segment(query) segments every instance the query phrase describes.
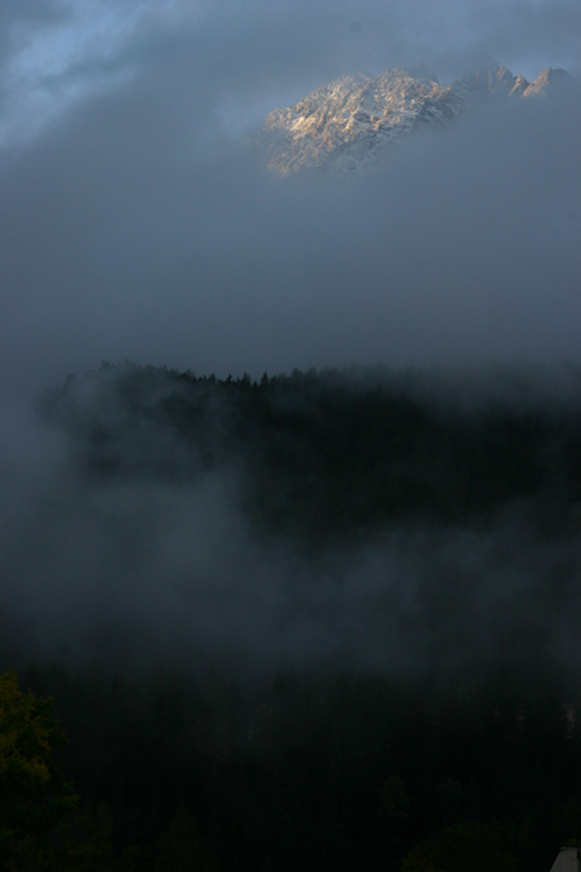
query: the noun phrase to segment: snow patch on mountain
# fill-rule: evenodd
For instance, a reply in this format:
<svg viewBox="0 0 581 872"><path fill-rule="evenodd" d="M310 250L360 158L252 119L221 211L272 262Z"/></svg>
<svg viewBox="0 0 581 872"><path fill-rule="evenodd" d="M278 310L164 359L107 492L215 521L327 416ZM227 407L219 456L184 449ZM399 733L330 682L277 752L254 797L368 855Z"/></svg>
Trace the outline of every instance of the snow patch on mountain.
<svg viewBox="0 0 581 872"><path fill-rule="evenodd" d="M577 89L573 79L563 70L545 69L531 85L522 75L515 76L505 67L495 63L485 68L473 67L449 86L440 84L434 74L424 67L391 69L374 78L359 72L347 74L309 94L295 105L276 109L268 114L259 142L265 148L268 166L282 176L318 166L332 173L353 173L375 161L396 142L423 128L447 127L459 116L492 100L570 98Z"/></svg>

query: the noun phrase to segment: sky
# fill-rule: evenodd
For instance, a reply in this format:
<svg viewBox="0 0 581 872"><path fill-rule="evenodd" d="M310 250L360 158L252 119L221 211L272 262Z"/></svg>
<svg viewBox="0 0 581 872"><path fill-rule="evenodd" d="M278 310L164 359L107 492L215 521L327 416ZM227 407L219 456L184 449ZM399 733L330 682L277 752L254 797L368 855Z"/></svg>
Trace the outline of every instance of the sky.
<svg viewBox="0 0 581 872"><path fill-rule="evenodd" d="M581 301L579 294L581 224L579 118L544 127L491 112L459 126L452 137L420 137L371 174L342 184L316 179L278 179L269 174L249 140L272 108L288 105L342 73L358 69L373 75L391 67L425 63L447 84L476 59L492 58L532 80L547 66L563 67L580 81L581 8L576 0L448 0L438 5L421 0L127 0L3 0L0 13L0 391L7 396L23 396L106 361L130 360L226 376L379 362L397 366L512 358L580 362Z"/></svg>

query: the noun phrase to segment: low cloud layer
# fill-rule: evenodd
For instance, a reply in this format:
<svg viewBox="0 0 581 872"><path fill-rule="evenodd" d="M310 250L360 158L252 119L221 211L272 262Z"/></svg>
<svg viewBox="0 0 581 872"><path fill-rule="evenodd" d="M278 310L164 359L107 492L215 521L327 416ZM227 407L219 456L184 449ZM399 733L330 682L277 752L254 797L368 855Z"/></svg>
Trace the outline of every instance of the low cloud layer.
<svg viewBox="0 0 581 872"><path fill-rule="evenodd" d="M135 92L93 102L84 115L16 157L2 180L3 235L1 240L4 292L1 303L3 384L7 391L14 385L40 388L70 372L125 358L219 375L270 372L315 366L381 362L391 365L512 358L578 361L581 205L578 117L564 125L557 114L537 120L494 109L444 135L433 135L407 142L374 172L339 185L317 178L281 180L268 176L253 148L218 140L215 153L196 156L186 131L176 130L167 153L168 131L177 121L174 107L160 104L156 119L140 109Z"/></svg>
<svg viewBox="0 0 581 872"><path fill-rule="evenodd" d="M345 658L368 668L417 670L437 647L450 669L477 612L484 629L473 652L478 661L531 634L543 607L543 584L561 568L570 579L579 560L574 540L544 550L516 514L489 533L395 529L350 555L331 553L313 565L279 543L258 546L238 505L239 472L230 469L186 491L145 483L89 488L67 473L58 439L40 435L23 410L34 392L109 359L138 361L224 376L381 362L395 367L443 362L462 366L506 358L580 363L581 115L577 112L525 112L514 106L491 107L458 122L454 130L411 138L371 172L339 183L316 177L279 179L267 173L259 153L247 142L271 108L288 104L349 69L376 74L389 67L425 62L446 82L459 75L472 60L491 57L532 79L546 66L562 66L578 77L580 8L567 0L450 3L438 8L424 2L207 2L70 4L32 1L3 4L0 13L0 129L0 399L4 447L2 495L5 639L28 640L49 658L61 649L82 660L111 648L118 654L124 637L129 661L137 651L126 630L173 653L194 634L201 645L275 663ZM557 653L574 646L576 593L567 589L551 626ZM458 579L453 618L425 587L438 571Z"/></svg>
<svg viewBox="0 0 581 872"><path fill-rule="evenodd" d="M402 679L428 678L445 687L451 681L478 682L502 668L515 677L551 674L570 687L579 682L579 510L556 471L560 439L543 442L542 468L550 477L541 490L477 512L468 509L455 521L419 510L355 530L347 542L335 536L332 517L323 522L324 538L313 548L290 524L278 533L257 522L257 514L248 510L252 476L228 413L214 394L200 429L209 428L207 446L219 459L209 465L163 418L127 414L126 393L115 388L115 368L78 383L71 394L82 413L63 428L43 425L14 407L2 431L0 533L0 657L6 665L60 661L75 670L96 662L104 669L134 675L169 660L197 671L216 665L237 677L270 680L275 670L346 669ZM477 375L423 373L408 390L445 415L451 397L478 429L480 412L498 402L534 429L535 416L557 405L566 416L563 432L574 439L579 375L567 370L506 370ZM82 461L90 443L99 458L99 439L111 446L93 472ZM434 478L445 473L434 444ZM108 455L122 460L116 472L108 473ZM313 506L325 505L315 484L312 494ZM419 465L415 471L419 483L427 473ZM299 531L309 518L293 518ZM257 435L254 450L267 452Z"/></svg>
<svg viewBox="0 0 581 872"><path fill-rule="evenodd" d="M373 361L401 364L496 357L577 358L580 207L579 116L518 119L494 111L459 125L452 135L411 141L373 174L336 188L324 180L278 180L266 175L260 158L245 142L272 107L291 102L344 70L360 67L372 73L398 64L427 61L446 82L475 57L492 56L531 77L549 64L574 66L577 7L566 3L493 4L483 2L435 10L422 4L326 3L177 3L78 7L40 3L3 7L5 41L2 119L9 127L16 96L51 100L50 119L29 138L7 138L0 175L2 294L0 309L3 390L30 390L108 359L132 359L224 374Z"/></svg>
<svg viewBox="0 0 581 872"><path fill-rule="evenodd" d="M443 682L472 670L482 676L502 662L514 669L544 662L549 652L570 677L578 654L578 593L574 581L581 557L578 545L568 534L553 542L541 542L526 505L499 516L487 531L399 523L356 548L323 549L316 558L303 555L283 539L259 540L240 508L241 479L233 468L201 477L194 485L172 486L138 480L89 486L72 475L55 441L36 444L42 451L35 469L3 468L2 543L2 660L17 663L30 657L61 660L77 668L96 660L107 668L141 671L157 659L176 658L185 665L211 661L267 678L275 669L341 667L406 678L436 673Z"/></svg>

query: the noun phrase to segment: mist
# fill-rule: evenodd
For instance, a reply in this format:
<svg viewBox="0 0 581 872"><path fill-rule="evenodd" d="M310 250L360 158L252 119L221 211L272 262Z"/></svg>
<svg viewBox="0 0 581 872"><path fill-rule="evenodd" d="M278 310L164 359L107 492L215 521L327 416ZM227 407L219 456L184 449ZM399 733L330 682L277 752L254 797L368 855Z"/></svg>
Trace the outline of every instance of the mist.
<svg viewBox="0 0 581 872"><path fill-rule="evenodd" d="M525 65L521 43L512 47L483 24L486 3L441 13L440 28L450 22L447 48L426 42L436 14L421 7L382 11L371 3L357 10L342 4L264 6L220 3L209 6L122 6L125 23L94 13L110 39L106 46L96 37L83 44L83 15L34 3L25 21L13 10L13 26L31 37L27 53L13 40L5 58L3 167L0 173L2 299L0 312L3 392L28 393L106 360L128 359L226 376L356 363L401 365L514 358L578 361L580 188L578 146L581 114L549 112L544 116L494 107L459 122L454 131L409 140L374 171L339 185L325 178L277 179L265 171L262 157L249 142L273 106L287 104L336 75L361 66L370 73L403 63L431 62L444 82L459 74L472 57L492 56L533 77L549 64L566 64L574 74L575 10L552 3L502 7L531 54ZM25 86L40 103L16 116L15 100ZM60 63L46 54L60 32Z"/></svg>
<svg viewBox="0 0 581 872"><path fill-rule="evenodd" d="M253 140L267 113L350 69L376 74L389 67L424 62L448 82L474 60L492 56L532 79L549 64L578 74L579 11L568 3L472 3L436 12L426 4L324 3L132 3L86 7L41 2L3 6L0 202L0 356L3 438L5 604L12 636L23 634L49 659L64 649L83 662L106 650L105 631L115 637L114 656L136 658L131 635L168 653L191 644L214 651L240 651L255 664L347 660L367 669L423 669L445 625L426 635L422 628L432 620L414 598L435 565L473 580L472 594L458 605L442 661L454 661L461 625L491 619L474 656L483 662L503 649L497 633L529 573L530 615L538 615L537 588L563 558L558 547L543 550L515 507L494 533L395 525L344 552L337 544L312 560L285 541L259 541L243 508L246 483L236 457L186 488L142 479L89 486L69 463L67 436L41 428L30 409L36 392L109 361L127 360L222 378L334 366L449 367L459 372L503 360L579 364L580 327L581 112L492 105L458 121L452 131L420 134L395 148L383 163L356 177L339 180L313 174L283 180L268 173ZM554 643L560 651L573 631L563 610ZM576 563L576 544L562 545ZM167 456L180 450L168 436Z"/></svg>
<svg viewBox="0 0 581 872"><path fill-rule="evenodd" d="M310 395L307 385L317 379L356 410L360 391L380 389L428 421L427 456L420 447L417 461L406 461L397 445L415 444L423 431L414 424L407 438L386 443L386 459L397 478L386 480L388 510L359 515L355 507L377 497L345 491L345 521L335 513L311 472L311 443L291 427L269 449L250 418L248 436L240 428L241 413L216 382L128 364L101 368L44 395L50 414L13 408L2 442L2 659L10 665L59 662L76 671L97 663L107 673L144 677L159 664L173 662L199 676L216 667L244 684L268 684L275 672L344 670L402 681L429 681L442 688L459 681L479 684L503 669L524 682L548 673L556 683L575 688L579 680L579 546L575 456L580 400L580 372L573 367L521 366L394 370L363 368L292 377L289 383L273 381L272 412L299 423L334 417ZM467 454L490 441L505 420L527 428L526 453L531 455L530 487L497 484L507 496L470 498L483 487L453 459L455 450ZM307 458L286 483L269 460L279 443L281 452ZM196 401L196 426L186 439L168 414ZM501 441L499 458L509 476L518 470L523 450ZM425 487L438 495L433 511L422 497ZM533 448L537 428L548 434ZM411 496L397 490L400 474ZM321 470L322 482L332 482L332 473ZM495 464L482 455L496 480ZM459 437L473 448L454 447ZM306 487L304 502L292 496Z"/></svg>
<svg viewBox="0 0 581 872"><path fill-rule="evenodd" d="M492 59L532 81L547 67L566 69L581 90L581 8L577 0L472 0L437 4L416 0L6 0L0 4L0 673L15 668L23 691L55 698L55 712L70 740L57 759L82 804L51 833L54 869L81 862L131 870L175 868L176 860L204 870L395 870L426 855L426 868L454 866L429 856L430 845L462 845L460 867L548 869L560 845L580 831L581 523L581 101L492 100L442 128L415 133L355 176L309 172L281 178L268 171L259 135L268 112L290 105L344 73L426 65L444 85ZM36 848L19 796L14 804L23 839L3 835L18 856Z"/></svg>

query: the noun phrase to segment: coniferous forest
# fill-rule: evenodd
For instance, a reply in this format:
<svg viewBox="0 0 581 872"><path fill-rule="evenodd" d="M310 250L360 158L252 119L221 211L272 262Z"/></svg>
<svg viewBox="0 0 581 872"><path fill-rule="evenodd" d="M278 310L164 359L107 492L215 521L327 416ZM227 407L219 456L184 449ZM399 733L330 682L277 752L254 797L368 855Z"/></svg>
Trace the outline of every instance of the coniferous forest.
<svg viewBox="0 0 581 872"><path fill-rule="evenodd" d="M7 870L167 870L456 872L463 869L548 871L561 845L581 835L581 616L579 608L581 552L581 370L498 366L472 373L370 368L222 379L124 363L69 379L37 398L35 473L25 481L6 475L6 505L13 507L3 540L0 672L15 670L27 707L68 738L54 742L54 790L69 797L48 826L46 851L32 856L39 830L27 834L17 809L41 807L28 780L22 794L0 743L0 781L6 818L14 811L20 829L0 831ZM11 706L23 706L12 685L0 698L0 738L9 736ZM19 753L34 755L29 734Z"/></svg>

